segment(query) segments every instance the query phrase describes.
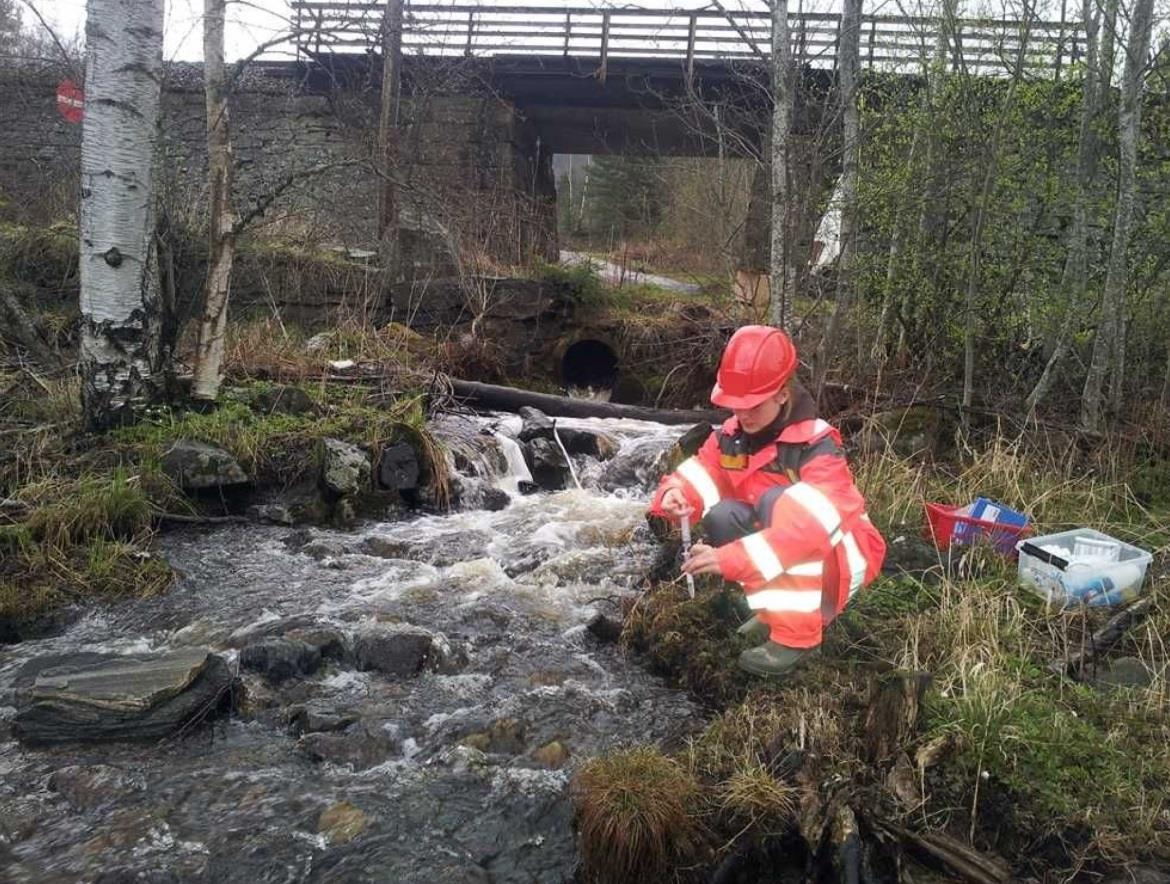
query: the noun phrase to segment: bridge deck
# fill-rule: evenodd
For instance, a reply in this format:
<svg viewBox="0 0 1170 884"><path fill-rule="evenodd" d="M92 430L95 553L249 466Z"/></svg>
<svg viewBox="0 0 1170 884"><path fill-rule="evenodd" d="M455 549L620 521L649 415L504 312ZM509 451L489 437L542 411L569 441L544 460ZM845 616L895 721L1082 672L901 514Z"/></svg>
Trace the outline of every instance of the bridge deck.
<svg viewBox="0 0 1170 884"><path fill-rule="evenodd" d="M681 60L690 72L696 60L767 61L771 52L771 26L768 12L725 9L717 1L694 9L647 9L625 6L618 8L558 5L551 2L529 5L453 2L405 3L402 42L404 54L481 56L561 54L565 57L595 60L602 80L609 58L656 58ZM1014 70L1019 58L1029 76L1057 76L1083 54L1083 34L1075 22L1038 20L956 19L947 28L941 19L867 14L863 19L860 37L863 66L907 73L919 71L942 51L952 68L982 75L1001 75ZM325 54L378 53L386 4L364 0L293 0L298 58L314 58ZM789 15L790 40L794 61L819 68L835 68L842 17L836 14L800 12Z"/></svg>

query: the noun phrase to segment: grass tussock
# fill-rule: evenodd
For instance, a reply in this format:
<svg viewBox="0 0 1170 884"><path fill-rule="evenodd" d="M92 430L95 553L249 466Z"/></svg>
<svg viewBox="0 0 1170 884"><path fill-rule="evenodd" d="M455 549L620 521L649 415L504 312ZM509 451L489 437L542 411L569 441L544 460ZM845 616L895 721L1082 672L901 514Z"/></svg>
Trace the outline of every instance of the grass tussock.
<svg viewBox="0 0 1170 884"><path fill-rule="evenodd" d="M683 765L652 748L642 747L591 760L578 772L572 784L580 837L579 843L586 881L596 884L669 880L669 870L692 856L700 836L691 810L699 787Z"/></svg>
<svg viewBox="0 0 1170 884"><path fill-rule="evenodd" d="M118 469L110 476L86 475L77 480L47 478L19 489L15 502L27 509L27 516L0 526L0 618L20 618L38 615L56 604L79 599L152 595L164 590L172 578L168 565L148 552L152 531L153 504L136 477Z"/></svg>

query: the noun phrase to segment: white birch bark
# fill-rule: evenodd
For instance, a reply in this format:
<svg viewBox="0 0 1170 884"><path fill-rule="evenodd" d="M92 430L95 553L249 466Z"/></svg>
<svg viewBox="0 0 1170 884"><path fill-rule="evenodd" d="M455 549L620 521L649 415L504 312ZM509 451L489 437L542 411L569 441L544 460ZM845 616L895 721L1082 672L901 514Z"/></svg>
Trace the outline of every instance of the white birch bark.
<svg viewBox="0 0 1170 884"><path fill-rule="evenodd" d="M230 133L229 105L224 57L225 0L205 0L204 21L204 65L209 184L209 245L208 268L204 286L204 305L197 343L193 391L193 398L213 401L217 398L222 376L231 275L235 248L235 217L232 207L233 160Z"/></svg>
<svg viewBox="0 0 1170 884"><path fill-rule="evenodd" d="M789 223L791 195L789 191L790 124L794 90L790 81L790 52L788 30L788 0L772 0L772 68L773 108L770 149L771 191L770 268L770 288L769 321L773 326L789 330L792 320L792 294L789 282L793 277L787 269L792 257L789 253L790 236Z"/></svg>
<svg viewBox="0 0 1170 884"><path fill-rule="evenodd" d="M1132 12L1118 119L1119 140L1118 191L1111 248L1102 300L1102 318L1095 337L1090 365L1082 395L1080 421L1083 428L1092 432L1100 430L1104 381L1111 360L1117 372L1122 355L1121 337L1124 333L1125 292L1128 281L1127 253L1135 204L1137 152L1142 104L1142 92L1151 36L1153 0L1136 0Z"/></svg>
<svg viewBox="0 0 1170 884"><path fill-rule="evenodd" d="M819 401L830 361L835 353L836 338L840 332L842 320L852 300L853 280L852 275L857 223L858 156L860 137L860 125L857 86L860 73L860 36L863 0L845 0L841 22L839 43L840 89L843 108L843 149L841 191L840 253L838 259L836 297L835 307L823 334L816 358L814 385L816 397Z"/></svg>
<svg viewBox="0 0 1170 884"><path fill-rule="evenodd" d="M160 101L163 13L163 0L88 0L86 29L87 55L85 114L83 130L80 214L80 281L82 397L86 421L92 429L104 429L133 419L136 413L157 396L159 385L159 291L155 253L152 166Z"/></svg>

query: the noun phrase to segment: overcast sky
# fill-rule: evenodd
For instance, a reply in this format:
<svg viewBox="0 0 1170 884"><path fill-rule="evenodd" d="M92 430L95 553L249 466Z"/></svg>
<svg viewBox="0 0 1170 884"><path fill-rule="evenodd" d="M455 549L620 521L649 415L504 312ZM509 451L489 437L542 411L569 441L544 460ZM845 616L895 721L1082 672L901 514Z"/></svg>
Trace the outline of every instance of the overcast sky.
<svg viewBox="0 0 1170 884"><path fill-rule="evenodd" d="M229 59L239 58L253 51L256 46L289 29L289 0L231 0L229 4L226 53ZM166 0L165 57L169 60L199 60L203 56L199 24L204 0ZM33 4L65 39L84 32L85 0L20 0ZM611 6L639 6L645 8L695 8L713 5L707 0L611 0ZM865 12L898 15L931 0L865 0ZM960 6L966 14L1002 15L1003 5L1018 6L1021 0L960 0ZM789 0L790 11L838 11L841 0ZM601 7L599 0L506 0L506 2L554 7L567 5ZM723 0L723 6L729 9L766 9L764 0ZM1053 18L1059 16L1060 0L1040 0L1041 9L1048 7ZM1066 0L1070 18L1081 6L1076 0ZM1156 7L1164 11L1170 6L1170 0L1156 0ZM34 17L27 11L23 18L30 25L35 23Z"/></svg>

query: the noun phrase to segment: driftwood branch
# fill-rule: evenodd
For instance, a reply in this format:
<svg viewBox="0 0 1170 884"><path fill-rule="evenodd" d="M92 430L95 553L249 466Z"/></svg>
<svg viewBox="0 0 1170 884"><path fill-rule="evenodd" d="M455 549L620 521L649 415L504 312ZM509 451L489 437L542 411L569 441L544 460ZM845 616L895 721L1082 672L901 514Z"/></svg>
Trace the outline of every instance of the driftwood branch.
<svg viewBox="0 0 1170 884"><path fill-rule="evenodd" d="M1066 660L1054 661L1050 666L1051 670L1060 675L1069 677L1075 680L1083 679L1086 669L1104 655L1135 625L1144 619L1151 611L1154 603L1152 597L1145 597L1134 602L1116 613L1098 630L1091 636L1085 648L1069 656Z"/></svg>
<svg viewBox="0 0 1170 884"><path fill-rule="evenodd" d="M452 379L451 386L455 397L480 408L513 411L529 405L553 417L636 419L674 425L723 422L728 415L721 411L659 409L544 394L502 386L470 381Z"/></svg>
<svg viewBox="0 0 1170 884"><path fill-rule="evenodd" d="M943 866L951 873L973 884L1004 884L1011 880L1011 868L1000 858L979 852L974 848L948 835L939 832L917 833L883 820L875 820L875 825L900 839L904 844L924 859Z"/></svg>

